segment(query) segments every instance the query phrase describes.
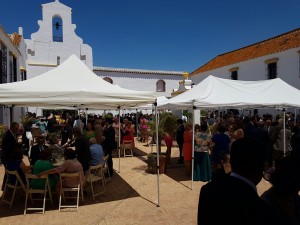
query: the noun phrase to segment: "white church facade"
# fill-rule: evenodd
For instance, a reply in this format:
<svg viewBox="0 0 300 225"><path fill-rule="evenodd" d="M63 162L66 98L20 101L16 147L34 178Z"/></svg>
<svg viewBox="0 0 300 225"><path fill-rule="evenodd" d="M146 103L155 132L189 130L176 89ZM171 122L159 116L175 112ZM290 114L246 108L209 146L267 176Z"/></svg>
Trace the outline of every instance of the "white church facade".
<svg viewBox="0 0 300 225"><path fill-rule="evenodd" d="M42 20L38 20L39 30L35 33L31 34L31 39L25 39L27 47L27 65L28 79L44 73L54 68L67 59L70 55L74 54L79 58L91 69L93 68L92 48L88 45L83 43L82 39L75 34L76 25L72 23L72 9L56 0L56 1L44 4L42 4Z"/></svg>
<svg viewBox="0 0 300 225"><path fill-rule="evenodd" d="M32 34L30 39L23 39L23 33L22 28L19 28L19 37L22 43L22 52L18 52L20 45L14 45L10 43L7 45L17 49L18 61L22 61L17 67L21 67L26 74L25 79L29 79L42 74L58 66L70 56L74 54L87 65L86 66L99 76L109 82L128 89L151 91L156 91L157 96L165 96L170 97L173 90L177 88L184 72L176 71L168 71L146 70L129 69L94 67L93 62L93 50L91 46L84 44L82 39L76 35L76 25L72 23L72 8L69 7L56 0L42 5L42 19L38 20L39 30ZM0 123L8 124L13 120L18 120L20 115L24 114L25 111L36 112L38 116L43 111L36 108L21 109L17 107L1 107L2 112L0 118ZM12 82L9 80L5 80L1 83ZM4 77L7 73L2 73Z"/></svg>
<svg viewBox="0 0 300 225"><path fill-rule="evenodd" d="M101 78L105 78L108 82L122 86L120 87L136 90L157 91L158 95L170 96L172 90L178 86L178 82L182 77L183 72L153 71L130 69L106 68L93 66L92 47L86 44L84 44L82 38L78 37L75 32L76 25L72 23L72 9L56 0L46 4L42 4L42 10L43 20L38 20L39 30L31 35L31 39L25 39L27 46L27 66L28 78L30 78L42 74L55 67L67 59L70 55L75 54L95 73Z"/></svg>

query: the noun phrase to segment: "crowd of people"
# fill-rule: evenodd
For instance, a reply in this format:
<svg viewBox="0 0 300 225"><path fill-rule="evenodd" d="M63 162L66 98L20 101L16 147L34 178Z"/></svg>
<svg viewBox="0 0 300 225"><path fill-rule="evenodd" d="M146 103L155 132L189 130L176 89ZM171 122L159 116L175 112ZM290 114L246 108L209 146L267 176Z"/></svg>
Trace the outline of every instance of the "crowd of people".
<svg viewBox="0 0 300 225"><path fill-rule="evenodd" d="M300 186L300 175L299 120L292 113L288 113L285 127L283 118L280 115L273 119L272 115L255 116L242 118L238 116L229 115L221 120L216 119L210 125L206 120L204 126L209 125L210 129L205 138L200 138L196 131L195 143L197 147L195 149L195 180L208 181L201 189L199 197L198 214L198 224L219 224L225 221L229 221L233 224L288 224L293 225L300 224L300 200L299 196ZM212 173L204 174L209 170L208 167L203 168L207 162L197 156L199 147L199 143L208 147L199 152L210 152ZM260 196L258 195L256 187L262 178L271 183L271 187ZM208 178L204 175L209 175L212 177ZM209 119L214 119L213 115ZM206 137L211 135L211 139ZM199 129L196 125L195 129Z"/></svg>
<svg viewBox="0 0 300 225"><path fill-rule="evenodd" d="M292 113L287 114L285 129L283 125L283 119L279 115L275 118L271 115L267 114L262 116L257 115L249 117L243 117L230 113L219 119L216 115L212 115L207 118L202 118L201 124L195 124L193 132L192 128L192 124L181 119L177 119L178 128L176 134L176 139L179 150L179 158L178 163L184 163L186 175L191 177L192 171L192 152L194 148L194 181L210 181L215 170L222 168L222 158L230 154L231 145L237 140L247 136L260 140L264 145L266 149L266 157L265 168L274 167L276 162L293 152L300 154L300 120L295 117ZM297 119L297 123L294 122Z"/></svg>
<svg viewBox="0 0 300 225"><path fill-rule="evenodd" d="M212 114L193 127L191 123L178 119L175 137L167 133L163 136L167 147L167 154L171 155L173 140L177 141L179 152L178 163L184 165L186 175L190 176L193 169L193 180L207 182L201 189L198 210L198 224L218 224L225 221L230 221L234 224L255 224L258 220L263 224L300 224L300 199L298 193L300 189L300 120L291 113L286 114L286 125L281 115L274 118L270 115L243 117L231 113L219 118ZM119 148L118 143L122 144L122 140L131 140L134 148L134 136L140 131L140 142L148 141L148 119L144 115L137 119L134 115L127 115L119 121L119 117L103 117L90 116L86 122L84 117L78 116L74 117L66 115L65 123L59 125L53 120L54 114L45 119L37 118L32 120L34 125L41 126L41 133L48 133L38 137L28 154L31 165L24 165L22 159L25 142L20 145L17 138L20 127L19 123L13 122L3 136L1 161L7 169L17 170L20 174L21 179L25 181L24 173L32 173L40 176L49 173L50 187L59 191L60 185L56 175L62 172L74 172L81 171L83 178L90 165L97 165L103 162L103 157L109 155L107 165L111 177L114 173L112 155L113 151ZM257 193L256 185L260 182L263 177L273 186L260 197ZM55 162L61 157L65 159L62 165L54 166ZM72 186L74 181L66 180L63 185ZM36 181L33 186L40 187L45 184ZM137 120L139 121L139 129L134 125ZM192 166L193 154L194 148L194 167ZM58 130L61 136L59 140L57 134ZM214 216L217 211L219 216ZM6 177L4 175L4 186Z"/></svg>
<svg viewBox="0 0 300 225"><path fill-rule="evenodd" d="M125 115L120 122L118 117L113 117L110 115L106 117L89 115L87 119L84 115L72 116L68 114L64 114L64 123L59 123L53 113L48 114L45 118L40 117L36 117L34 113L27 113L27 127L21 127L22 125L16 122L12 122L9 129L4 134L2 141L1 161L6 169L10 169L17 170L24 183L26 182L24 173L32 173L39 176L45 174L49 174L51 188L58 190L59 184L57 175L62 172L75 172L82 171L83 178L91 165L97 165L101 163L105 163L109 172L108 176L112 177L114 173L112 155L113 151L118 149L119 135L121 145L123 140L131 140L134 148L134 137L136 130L134 123L134 115ZM24 133L32 128L36 128L37 126L40 130L39 135L33 140L29 140ZM31 165L25 165L23 161L23 155L27 155ZM38 187L44 184L35 180L33 186ZM22 142L17 141L20 134L22 137ZM4 188L6 176L4 176L2 191ZM102 159L108 155L108 158L106 162ZM64 162L60 165L55 165L60 161ZM70 183L66 182L66 185L72 185L72 180Z"/></svg>

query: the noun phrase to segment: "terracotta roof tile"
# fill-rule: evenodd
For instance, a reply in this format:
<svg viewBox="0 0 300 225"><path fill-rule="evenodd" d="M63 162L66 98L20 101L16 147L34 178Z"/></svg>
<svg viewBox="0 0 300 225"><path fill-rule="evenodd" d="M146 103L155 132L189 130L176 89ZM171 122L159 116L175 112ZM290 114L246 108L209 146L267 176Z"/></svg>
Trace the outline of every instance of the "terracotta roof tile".
<svg viewBox="0 0 300 225"><path fill-rule="evenodd" d="M10 38L14 45L18 46L20 44L22 37L22 35L20 35L15 32L14 33L9 35Z"/></svg>
<svg viewBox="0 0 300 225"><path fill-rule="evenodd" d="M197 74L211 70L219 68L233 64L249 60L267 55L273 54L279 52L285 51L289 49L295 48L300 46L300 29L296 29L291 31L275 37L259 42L255 44L226 53L219 55L207 63L190 74L191 76Z"/></svg>
<svg viewBox="0 0 300 225"><path fill-rule="evenodd" d="M108 72L117 72L124 73L141 74L151 74L168 75L173 75L182 76L184 72L180 71L169 71L155 70L151 70L135 69L121 68L103 67L95 67L94 66L93 71Z"/></svg>

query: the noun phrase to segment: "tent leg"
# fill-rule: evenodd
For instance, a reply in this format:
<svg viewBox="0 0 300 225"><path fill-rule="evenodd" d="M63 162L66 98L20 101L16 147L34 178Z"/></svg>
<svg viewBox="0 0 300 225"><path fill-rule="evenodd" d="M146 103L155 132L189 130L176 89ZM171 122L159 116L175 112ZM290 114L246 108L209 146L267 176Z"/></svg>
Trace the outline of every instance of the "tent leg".
<svg viewBox="0 0 300 225"><path fill-rule="evenodd" d="M155 119L156 123L156 143L157 159L157 190L158 194L157 207L160 207L160 188L159 171L159 149L158 128L158 118L157 107L157 103L155 103L155 113L156 121Z"/></svg>
<svg viewBox="0 0 300 225"><path fill-rule="evenodd" d="M286 155L286 118L285 107L283 110L283 131L284 129L283 138L284 147L283 145L284 154L284 158Z"/></svg>
<svg viewBox="0 0 300 225"><path fill-rule="evenodd" d="M191 184L191 190L193 190L193 185L194 169L194 149L195 145L193 143L192 148L192 169L191 173L192 171ZM193 124L192 128L193 130L192 143L196 142L195 141L195 111L196 107L194 105L193 107ZM201 117L201 110L200 112L200 119Z"/></svg>
<svg viewBox="0 0 300 225"><path fill-rule="evenodd" d="M120 118L120 106L118 107L119 119L118 117L119 121L119 126L118 133L119 131L118 144L118 149L119 163L119 168L118 172L120 173L120 158L121 160L120 151L120 143L121 133L120 128L121 128L120 124L121 126L120 121L121 121Z"/></svg>

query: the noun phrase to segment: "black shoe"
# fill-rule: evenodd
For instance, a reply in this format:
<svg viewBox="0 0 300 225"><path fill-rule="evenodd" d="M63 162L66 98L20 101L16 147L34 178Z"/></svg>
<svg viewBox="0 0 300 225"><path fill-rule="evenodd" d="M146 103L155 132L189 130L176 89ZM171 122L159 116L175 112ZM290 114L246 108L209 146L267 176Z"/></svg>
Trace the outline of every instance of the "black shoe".
<svg viewBox="0 0 300 225"><path fill-rule="evenodd" d="M83 195L86 196L88 195L88 192L87 191L83 191Z"/></svg>

